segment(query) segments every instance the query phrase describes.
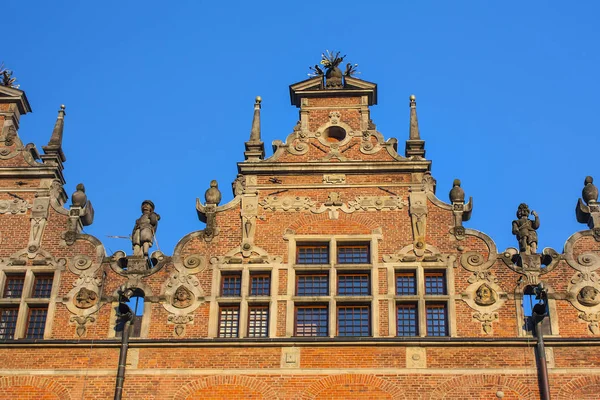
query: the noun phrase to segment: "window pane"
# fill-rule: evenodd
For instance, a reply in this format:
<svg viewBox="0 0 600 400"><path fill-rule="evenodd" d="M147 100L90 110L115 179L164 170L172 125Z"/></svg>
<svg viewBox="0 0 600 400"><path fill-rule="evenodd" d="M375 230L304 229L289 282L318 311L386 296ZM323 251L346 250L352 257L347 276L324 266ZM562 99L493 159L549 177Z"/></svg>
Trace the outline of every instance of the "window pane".
<svg viewBox="0 0 600 400"><path fill-rule="evenodd" d="M399 304L397 308L397 336L417 336L418 332L417 317L417 308L415 304Z"/></svg>
<svg viewBox="0 0 600 400"><path fill-rule="evenodd" d="M344 306L342 307L338 307L338 336L370 336L370 329L369 306Z"/></svg>
<svg viewBox="0 0 600 400"><path fill-rule="evenodd" d="M6 275L6 281L4 290L3 295L4 298L20 298L22 295L24 280L24 274L22 275Z"/></svg>
<svg viewBox="0 0 600 400"><path fill-rule="evenodd" d="M409 271L405 272L400 272L396 273L396 285L397 295L416 295L416 280L415 271Z"/></svg>
<svg viewBox="0 0 600 400"><path fill-rule="evenodd" d="M427 304L426 307L427 333L428 336L447 336L447 321L446 306L443 304Z"/></svg>
<svg viewBox="0 0 600 400"><path fill-rule="evenodd" d="M369 295L370 293L369 274L338 274L338 294L341 295L352 296Z"/></svg>
<svg viewBox="0 0 600 400"><path fill-rule="evenodd" d="M47 312L47 308L31 308L30 307L26 333L26 338L39 339L43 338L46 320Z"/></svg>
<svg viewBox="0 0 600 400"><path fill-rule="evenodd" d="M329 295L328 274L302 274L297 276L297 296L324 296Z"/></svg>
<svg viewBox="0 0 600 400"><path fill-rule="evenodd" d="M239 307L221 307L219 313L219 332L218 336L222 338L234 338L238 337L239 317Z"/></svg>
<svg viewBox="0 0 600 400"><path fill-rule="evenodd" d="M329 264L329 248L327 244L323 245L297 245L297 264Z"/></svg>
<svg viewBox="0 0 600 400"><path fill-rule="evenodd" d="M221 296L228 297L237 297L241 296L241 274L233 274L229 275L222 275L222 287Z"/></svg>
<svg viewBox="0 0 600 400"><path fill-rule="evenodd" d="M445 272L425 272L425 294L430 295L445 295L446 293L445 276Z"/></svg>
<svg viewBox="0 0 600 400"><path fill-rule="evenodd" d="M342 245L338 246L337 251L338 259L338 263L343 264L354 264L358 263L365 264L370 262L369 257L369 246L364 244L362 245Z"/></svg>
<svg viewBox="0 0 600 400"><path fill-rule="evenodd" d="M0 339L13 339L15 332L18 313L18 308L10 308L0 308Z"/></svg>
<svg viewBox="0 0 600 400"><path fill-rule="evenodd" d="M268 337L268 306L249 306L248 329L248 337Z"/></svg>
<svg viewBox="0 0 600 400"><path fill-rule="evenodd" d="M51 294L53 279L53 275L36 275L34 282L34 287L32 295L33 298L50 298Z"/></svg>
<svg viewBox="0 0 600 400"><path fill-rule="evenodd" d="M328 336L328 312L327 308L323 306L314 307L305 307L296 307L296 317L295 336Z"/></svg>
<svg viewBox="0 0 600 400"><path fill-rule="evenodd" d="M267 274L251 274L251 279L250 296L270 296L270 276Z"/></svg>

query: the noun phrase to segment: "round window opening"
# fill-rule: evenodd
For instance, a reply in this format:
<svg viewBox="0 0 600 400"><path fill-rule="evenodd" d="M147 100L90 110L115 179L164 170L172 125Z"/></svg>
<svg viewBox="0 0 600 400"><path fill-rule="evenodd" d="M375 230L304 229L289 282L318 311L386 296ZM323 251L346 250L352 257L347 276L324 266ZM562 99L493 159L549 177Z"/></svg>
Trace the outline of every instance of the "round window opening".
<svg viewBox="0 0 600 400"><path fill-rule="evenodd" d="M342 128L338 126L331 126L331 127L326 128L323 134L324 139L328 142L339 142L345 139L346 135L346 131Z"/></svg>

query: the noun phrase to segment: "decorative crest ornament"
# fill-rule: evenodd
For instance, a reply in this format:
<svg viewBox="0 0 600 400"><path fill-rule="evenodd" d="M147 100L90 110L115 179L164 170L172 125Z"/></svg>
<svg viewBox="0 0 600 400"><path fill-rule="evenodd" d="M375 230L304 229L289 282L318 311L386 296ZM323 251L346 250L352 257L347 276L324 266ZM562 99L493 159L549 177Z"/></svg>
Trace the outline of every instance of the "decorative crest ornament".
<svg viewBox="0 0 600 400"><path fill-rule="evenodd" d="M338 66L345 60L346 55L340 56L340 52L326 50L326 52L321 54L321 58L320 65L326 68L324 72L318 64L308 68L313 72L308 75L314 77L325 77L325 88L329 89L338 88L342 88L344 84L343 78L352 76L358 74L357 70L358 64L347 63L344 73Z"/></svg>
<svg viewBox="0 0 600 400"><path fill-rule="evenodd" d="M16 84L16 78L13 77L13 71L6 68L5 67L3 62L1 65L0 63L0 85L16 89L20 89L18 88L21 86Z"/></svg>

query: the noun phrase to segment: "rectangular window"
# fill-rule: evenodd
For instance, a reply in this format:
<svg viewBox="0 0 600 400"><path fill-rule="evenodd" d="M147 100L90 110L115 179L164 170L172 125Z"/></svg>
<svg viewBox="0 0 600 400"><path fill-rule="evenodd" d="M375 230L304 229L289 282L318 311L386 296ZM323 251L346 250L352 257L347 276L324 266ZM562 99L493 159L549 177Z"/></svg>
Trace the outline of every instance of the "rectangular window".
<svg viewBox="0 0 600 400"><path fill-rule="evenodd" d="M339 264L368 264L370 261L369 246L366 244L360 244L358 245L339 245L337 248L337 256Z"/></svg>
<svg viewBox="0 0 600 400"><path fill-rule="evenodd" d="M370 294L370 284L369 275L365 273L353 273L355 274L340 273L338 276L338 295L343 296L362 296Z"/></svg>
<svg viewBox="0 0 600 400"><path fill-rule="evenodd" d="M328 310L326 306L296 306L295 336L316 336L323 337L328 335Z"/></svg>
<svg viewBox="0 0 600 400"><path fill-rule="evenodd" d="M241 297L241 274L222 274L221 296L226 297Z"/></svg>
<svg viewBox="0 0 600 400"><path fill-rule="evenodd" d="M31 339L43 339L46 321L47 313L47 308L37 307L33 308L30 308L27 322L26 333L26 338Z"/></svg>
<svg viewBox="0 0 600 400"><path fill-rule="evenodd" d="M227 307L220 307L219 312L219 329L218 336L222 338L237 338L239 330L239 306L229 306Z"/></svg>
<svg viewBox="0 0 600 400"><path fill-rule="evenodd" d="M427 304L426 307L427 335L428 336L447 336L447 319L446 304Z"/></svg>
<svg viewBox="0 0 600 400"><path fill-rule="evenodd" d="M3 298L19 298L22 296L25 274L20 274L18 275L7 275L4 289L3 294Z"/></svg>
<svg viewBox="0 0 600 400"><path fill-rule="evenodd" d="M329 248L328 244L306 245L302 244L297 246L297 264L329 264Z"/></svg>
<svg viewBox="0 0 600 400"><path fill-rule="evenodd" d="M256 273L250 275L251 282L250 285L250 296L270 296L270 275L267 273Z"/></svg>
<svg viewBox="0 0 600 400"><path fill-rule="evenodd" d="M397 309L397 336L418 336L417 308L417 304L406 304L398 304Z"/></svg>
<svg viewBox="0 0 600 400"><path fill-rule="evenodd" d="M34 298L50 298L52 289L53 279L53 274L41 274L39 275L35 275L33 291L32 296Z"/></svg>
<svg viewBox="0 0 600 400"><path fill-rule="evenodd" d="M296 278L296 292L297 296L325 296L329 295L329 283L327 274L299 274Z"/></svg>
<svg viewBox="0 0 600 400"><path fill-rule="evenodd" d="M0 309L0 339L13 339L15 332L18 313L18 308L14 307L4 307Z"/></svg>
<svg viewBox="0 0 600 400"><path fill-rule="evenodd" d="M268 337L268 306L249 306L248 311L248 337Z"/></svg>
<svg viewBox="0 0 600 400"><path fill-rule="evenodd" d="M338 331L338 336L370 336L370 311L368 306L339 306L337 315Z"/></svg>
<svg viewBox="0 0 600 400"><path fill-rule="evenodd" d="M430 271L425 273L425 295L445 295L446 293L445 272L441 271Z"/></svg>
<svg viewBox="0 0 600 400"><path fill-rule="evenodd" d="M396 291L397 295L416 295L416 276L415 271L402 271L396 273Z"/></svg>

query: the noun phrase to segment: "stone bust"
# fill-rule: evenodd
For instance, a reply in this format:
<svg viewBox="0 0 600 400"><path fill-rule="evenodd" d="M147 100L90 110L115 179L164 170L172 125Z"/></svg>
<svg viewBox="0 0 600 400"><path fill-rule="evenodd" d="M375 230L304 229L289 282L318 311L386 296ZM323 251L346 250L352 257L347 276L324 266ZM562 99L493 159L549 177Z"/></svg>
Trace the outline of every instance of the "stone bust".
<svg viewBox="0 0 600 400"><path fill-rule="evenodd" d="M92 290L85 288L81 288L77 293L75 297L74 302L77 307L82 309L86 309L92 307L96 303L98 299L98 295Z"/></svg>
<svg viewBox="0 0 600 400"><path fill-rule="evenodd" d="M496 298L495 293L492 288L491 288L486 284L482 284L477 290L475 294L475 303L482 306L486 306L494 304L496 302Z"/></svg>
<svg viewBox="0 0 600 400"><path fill-rule="evenodd" d="M600 292L595 288L591 286L584 286L579 292L577 296L577 300L582 304L586 306L594 306L600 304L600 300L599 296Z"/></svg>
<svg viewBox="0 0 600 400"><path fill-rule="evenodd" d="M147 256L149 249L152 245L160 216L154 212L155 207L153 202L149 200L142 201L141 208L142 214L136 221L132 234L132 241L134 256Z"/></svg>
<svg viewBox="0 0 600 400"><path fill-rule="evenodd" d="M176 290L173 296L172 305L177 308L184 308L188 307L192 304L193 300L193 294L190 290L183 286L179 286Z"/></svg>
<svg viewBox="0 0 600 400"><path fill-rule="evenodd" d="M518 208L516 215L518 219L512 222L512 233L516 236L519 243L519 251L528 254L535 254L537 250L538 239L536 230L540 227L540 221L538 215L535 211L531 211L531 215L535 218L532 220L528 218L530 213L528 205L524 203L521 203Z"/></svg>

